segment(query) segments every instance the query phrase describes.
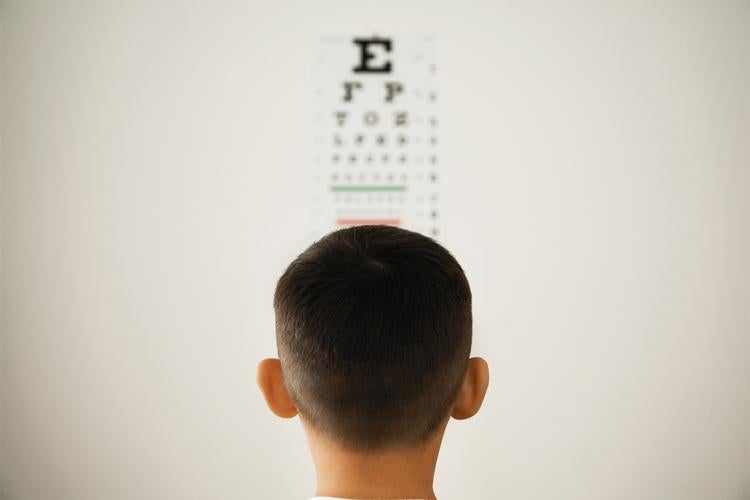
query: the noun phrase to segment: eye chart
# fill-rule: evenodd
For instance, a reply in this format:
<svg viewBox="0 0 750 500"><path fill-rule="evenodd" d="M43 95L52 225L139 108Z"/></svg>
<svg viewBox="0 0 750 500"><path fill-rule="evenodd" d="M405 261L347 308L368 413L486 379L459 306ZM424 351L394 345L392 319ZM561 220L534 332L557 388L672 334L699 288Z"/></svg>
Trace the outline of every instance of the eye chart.
<svg viewBox="0 0 750 500"><path fill-rule="evenodd" d="M354 225L381 224L403 227L436 238L441 235L438 202L438 129L436 75L433 38L429 36L390 36L369 35L324 37L319 40L315 65L315 165L312 214L315 237L319 237L333 230Z"/></svg>

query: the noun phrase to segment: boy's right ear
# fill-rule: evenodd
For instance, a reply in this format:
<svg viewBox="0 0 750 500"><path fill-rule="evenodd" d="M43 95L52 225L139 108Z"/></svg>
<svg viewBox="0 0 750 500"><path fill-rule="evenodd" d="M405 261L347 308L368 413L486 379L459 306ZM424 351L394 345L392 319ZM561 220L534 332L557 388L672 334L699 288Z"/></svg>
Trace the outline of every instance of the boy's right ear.
<svg viewBox="0 0 750 500"><path fill-rule="evenodd" d="M479 411L486 393L489 381L489 371L487 362L482 357L472 357L469 361L464 380L451 413L452 417L458 420L465 419L471 417Z"/></svg>
<svg viewBox="0 0 750 500"><path fill-rule="evenodd" d="M268 358L263 360L258 364L257 371L257 383L263 395L270 410L279 417L286 418L291 418L297 415L298 411L288 392L284 383L280 360L277 358Z"/></svg>

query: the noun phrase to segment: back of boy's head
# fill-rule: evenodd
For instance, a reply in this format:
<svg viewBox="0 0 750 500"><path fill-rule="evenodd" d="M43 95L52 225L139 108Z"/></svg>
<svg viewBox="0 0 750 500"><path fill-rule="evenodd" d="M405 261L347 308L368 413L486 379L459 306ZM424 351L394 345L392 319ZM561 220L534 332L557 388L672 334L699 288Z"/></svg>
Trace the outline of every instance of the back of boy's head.
<svg viewBox="0 0 750 500"><path fill-rule="evenodd" d="M301 416L318 431L348 448L359 451L418 446L426 442L447 418L462 383L469 359L472 336L472 314L470 286L461 266L449 252L433 239L419 233L396 227L381 225L362 225L334 231L312 244L290 264L278 281L274 296L277 344L286 386Z"/></svg>

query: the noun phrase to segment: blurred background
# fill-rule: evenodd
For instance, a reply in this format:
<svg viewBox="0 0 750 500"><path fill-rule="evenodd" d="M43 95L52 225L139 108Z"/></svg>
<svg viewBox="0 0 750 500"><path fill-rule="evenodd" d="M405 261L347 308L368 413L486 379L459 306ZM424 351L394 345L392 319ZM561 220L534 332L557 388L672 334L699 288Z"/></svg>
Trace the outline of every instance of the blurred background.
<svg viewBox="0 0 750 500"><path fill-rule="evenodd" d="M272 302L274 285L288 263L311 243L310 199L316 128L313 118L316 44L323 34L433 35L438 69L440 132L440 240L463 265L474 293L474 349L490 364L491 380L484 406L474 419L450 422L439 458L434 488L440 499L750 499L750 1L623 2L325 1L207 2L1 1L0 12L0 495L1 499L287 499L312 497L316 479L300 423L272 416L254 383L257 361L276 354Z"/></svg>

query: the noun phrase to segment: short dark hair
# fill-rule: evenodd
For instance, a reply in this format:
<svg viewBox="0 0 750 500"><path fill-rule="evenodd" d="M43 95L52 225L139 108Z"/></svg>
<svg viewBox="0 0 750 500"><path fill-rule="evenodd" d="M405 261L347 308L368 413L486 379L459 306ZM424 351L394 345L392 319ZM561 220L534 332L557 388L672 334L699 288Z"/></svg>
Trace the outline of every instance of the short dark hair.
<svg viewBox="0 0 750 500"><path fill-rule="evenodd" d="M276 322L277 347L286 386L301 416L315 428L350 449L369 451L387 448L417 446L427 441L448 416L464 378L470 353L472 336L471 290L463 269L451 253L433 239L417 232L386 225L360 225L332 231L312 244L289 265L278 281L273 300Z"/></svg>

